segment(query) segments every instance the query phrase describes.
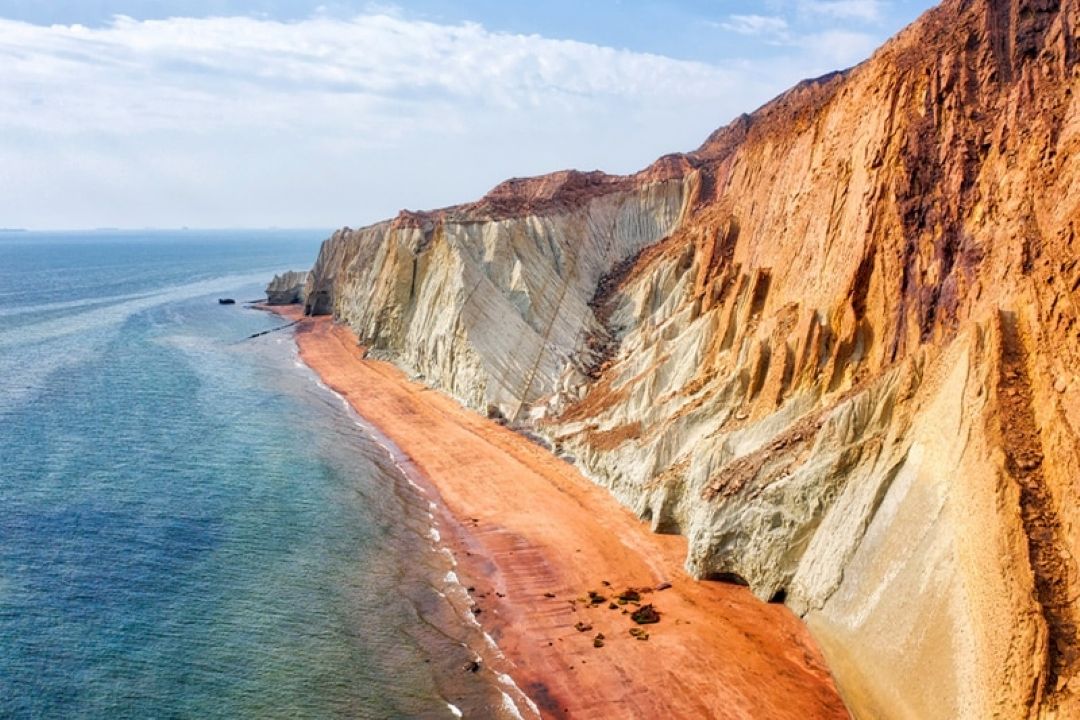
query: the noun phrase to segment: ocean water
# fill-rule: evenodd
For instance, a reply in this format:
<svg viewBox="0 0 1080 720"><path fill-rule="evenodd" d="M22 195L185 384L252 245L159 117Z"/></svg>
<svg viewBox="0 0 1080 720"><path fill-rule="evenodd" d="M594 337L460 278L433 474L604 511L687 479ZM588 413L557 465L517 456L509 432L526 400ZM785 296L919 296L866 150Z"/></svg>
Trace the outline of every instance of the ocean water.
<svg viewBox="0 0 1080 720"><path fill-rule="evenodd" d="M343 404L299 362L288 330L245 341L248 335L284 324L277 316L243 307L242 301L258 298L273 272L309 267L325 232L35 233L0 235L0 718L388 718L495 717L515 714L491 673L462 670L484 644L480 630L464 618L449 556L433 542L431 504ZM241 304L221 307L220 296L235 297Z"/></svg>

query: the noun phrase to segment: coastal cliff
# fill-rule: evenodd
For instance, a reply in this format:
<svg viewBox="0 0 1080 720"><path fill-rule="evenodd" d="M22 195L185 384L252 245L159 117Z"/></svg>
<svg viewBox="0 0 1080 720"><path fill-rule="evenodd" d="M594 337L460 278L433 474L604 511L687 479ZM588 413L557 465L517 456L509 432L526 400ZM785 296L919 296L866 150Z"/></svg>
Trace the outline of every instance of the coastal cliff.
<svg viewBox="0 0 1080 720"><path fill-rule="evenodd" d="M849 708L860 718L1080 717L1080 575L1080 309L1080 140L1079 0L949 0L919 19L857 68L806 82L717 132L693 153L668 156L634 176L570 172L504 183L476 203L399 217L361 230L343 229L326 241L304 287L308 311L346 321L372 351L467 405L539 435L661 533L682 533L690 542L686 568L697 577L746 583L761 599L783 601L802 617L821 644Z"/></svg>
<svg viewBox="0 0 1080 720"><path fill-rule="evenodd" d="M308 272L288 271L279 275L275 275L266 288L267 301L268 305L282 305L303 304L305 300L305 288L308 277Z"/></svg>

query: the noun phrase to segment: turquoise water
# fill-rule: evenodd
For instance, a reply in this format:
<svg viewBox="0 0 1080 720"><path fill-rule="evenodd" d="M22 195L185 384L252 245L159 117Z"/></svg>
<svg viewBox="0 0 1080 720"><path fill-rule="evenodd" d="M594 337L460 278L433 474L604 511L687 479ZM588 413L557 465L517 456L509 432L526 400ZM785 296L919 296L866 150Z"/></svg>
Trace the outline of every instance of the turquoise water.
<svg viewBox="0 0 1080 720"><path fill-rule="evenodd" d="M350 414L298 361L288 331L245 342L245 336L283 324L277 317L241 306L218 306L217 296L255 299L273 272L310 266L324 232L44 233L0 236L0 718L335 718L454 717L450 702L472 717L492 716L500 696L486 673L463 673L478 638L445 598L449 560L431 543L429 504Z"/></svg>

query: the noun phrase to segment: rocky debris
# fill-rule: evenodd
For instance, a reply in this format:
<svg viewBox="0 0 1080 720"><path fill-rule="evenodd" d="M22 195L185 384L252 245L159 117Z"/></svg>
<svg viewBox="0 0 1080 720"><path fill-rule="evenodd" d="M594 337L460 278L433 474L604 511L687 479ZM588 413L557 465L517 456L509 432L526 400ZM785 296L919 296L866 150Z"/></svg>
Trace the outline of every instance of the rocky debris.
<svg viewBox="0 0 1080 720"><path fill-rule="evenodd" d="M280 305L303 304L305 300L305 287L308 280L308 272L288 271L273 278L266 288L267 300L268 305Z"/></svg>
<svg viewBox="0 0 1080 720"><path fill-rule="evenodd" d="M592 625L579 620L573 627L579 632L587 632L592 630Z"/></svg>
<svg viewBox="0 0 1080 720"><path fill-rule="evenodd" d="M602 633L598 633L593 640L593 644L594 648L600 648L604 647L604 643L605 637Z"/></svg>
<svg viewBox="0 0 1080 720"><path fill-rule="evenodd" d="M668 582L662 582L656 586L655 591L661 591L669 589L673 586Z"/></svg>
<svg viewBox="0 0 1080 720"><path fill-rule="evenodd" d="M629 628L629 634L637 640L646 641L649 639L649 633L641 628Z"/></svg>
<svg viewBox="0 0 1080 720"><path fill-rule="evenodd" d="M467 672L476 673L480 671L482 667L482 661L478 660L474 660L469 662L464 666L463 670Z"/></svg>
<svg viewBox="0 0 1080 720"><path fill-rule="evenodd" d="M631 613L631 619L639 625L654 624L660 622L660 613L656 610L652 604L646 604Z"/></svg>

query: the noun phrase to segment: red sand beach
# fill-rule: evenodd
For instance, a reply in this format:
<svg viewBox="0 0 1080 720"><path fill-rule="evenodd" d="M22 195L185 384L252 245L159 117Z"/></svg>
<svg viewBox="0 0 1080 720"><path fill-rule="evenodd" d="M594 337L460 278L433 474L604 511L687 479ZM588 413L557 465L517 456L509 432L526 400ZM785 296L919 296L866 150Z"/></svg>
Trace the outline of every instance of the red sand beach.
<svg viewBox="0 0 1080 720"><path fill-rule="evenodd" d="M302 359L409 458L439 495L444 533L460 564L458 573L465 584L474 586L480 622L505 654L512 677L547 717L612 718L847 718L847 713L814 642L800 621L784 606L761 603L743 587L692 580L682 569L687 544L681 537L655 535L603 489L584 478L575 468L519 435L460 406L456 401L411 381L391 364L365 359L353 332L326 317L305 319L294 327ZM624 611L634 605L608 607L625 588L655 587L663 583L672 587L641 596L661 613L660 623L641 626L650 636L644 642L628 632L638 627ZM597 605L583 601L591 590L608 598ZM296 308L275 309L286 318L300 319ZM602 648L593 646L598 633L604 636Z"/></svg>

